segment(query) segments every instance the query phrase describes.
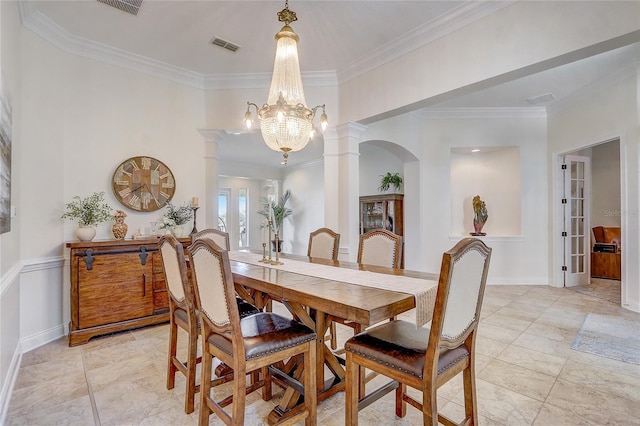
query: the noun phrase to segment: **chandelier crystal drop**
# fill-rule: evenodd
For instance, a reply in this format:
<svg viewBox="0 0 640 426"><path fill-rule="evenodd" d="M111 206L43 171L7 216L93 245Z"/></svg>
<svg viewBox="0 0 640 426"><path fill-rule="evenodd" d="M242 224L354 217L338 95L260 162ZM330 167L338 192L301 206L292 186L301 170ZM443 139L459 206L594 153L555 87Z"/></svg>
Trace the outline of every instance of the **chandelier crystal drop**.
<svg viewBox="0 0 640 426"><path fill-rule="evenodd" d="M315 114L318 109L322 107L322 114L320 120L322 131L326 129L328 121L324 105L319 105L311 109L306 106L299 64L297 45L299 37L288 24L297 20L295 12L289 10L287 0L284 9L278 13L279 21L286 23L275 36L277 45L271 85L267 102L260 109L255 103L247 102L247 110L244 116L244 122L249 130L253 122L253 118L250 107L254 107L257 113L263 138L267 146L272 149L283 153L283 164L287 165L288 153L298 151L304 148L317 132L314 123Z"/></svg>

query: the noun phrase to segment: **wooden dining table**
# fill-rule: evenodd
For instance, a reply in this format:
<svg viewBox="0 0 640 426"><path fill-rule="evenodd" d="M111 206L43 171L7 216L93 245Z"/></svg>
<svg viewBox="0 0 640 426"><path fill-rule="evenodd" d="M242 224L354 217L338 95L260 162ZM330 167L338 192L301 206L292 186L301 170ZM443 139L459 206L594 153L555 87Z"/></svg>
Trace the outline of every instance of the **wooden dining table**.
<svg viewBox="0 0 640 426"><path fill-rule="evenodd" d="M286 271L276 266L264 264L259 265L236 260L231 257L231 267L237 292L243 297L262 309L271 301L281 302L296 319L316 331L317 335L316 378L318 403L345 389L345 375L344 360L331 350L325 341L325 336L332 321L338 320L350 322L356 333L371 325L388 319L415 308L416 304L414 295L400 291L394 291ZM436 275L424 272L362 265L355 263L291 255L284 255L279 259L285 263L290 260L357 270L429 280L428 285L433 286L433 280L438 280ZM294 414L304 406L298 404L298 400L303 388L288 386L280 403L268 416L268 424L273 424L282 419ZM286 373L292 373L294 377L301 377L301 371L293 371L297 366L293 364L284 368ZM364 377L361 377L361 394L364 394ZM330 373L325 378L325 365Z"/></svg>

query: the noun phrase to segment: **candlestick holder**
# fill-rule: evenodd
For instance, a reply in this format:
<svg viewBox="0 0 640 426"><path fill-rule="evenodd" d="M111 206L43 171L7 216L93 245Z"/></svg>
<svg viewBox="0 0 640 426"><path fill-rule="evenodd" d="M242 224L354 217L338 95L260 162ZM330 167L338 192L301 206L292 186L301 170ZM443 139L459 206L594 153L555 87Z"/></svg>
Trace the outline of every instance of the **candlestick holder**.
<svg viewBox="0 0 640 426"><path fill-rule="evenodd" d="M269 246L268 255L268 262L265 263L272 263L272 256L271 239L271 235L273 224L271 220L270 219L267 223L268 231L268 248Z"/></svg>
<svg viewBox="0 0 640 426"><path fill-rule="evenodd" d="M198 211L199 207L192 207L193 213L193 228L190 234L191 235L192 235L198 232L196 225L196 219L197 209Z"/></svg>
<svg viewBox="0 0 640 426"><path fill-rule="evenodd" d="M259 262L266 263L268 263L268 261L266 257L266 243L263 242L262 244L263 252L263 256L261 260L259 260Z"/></svg>

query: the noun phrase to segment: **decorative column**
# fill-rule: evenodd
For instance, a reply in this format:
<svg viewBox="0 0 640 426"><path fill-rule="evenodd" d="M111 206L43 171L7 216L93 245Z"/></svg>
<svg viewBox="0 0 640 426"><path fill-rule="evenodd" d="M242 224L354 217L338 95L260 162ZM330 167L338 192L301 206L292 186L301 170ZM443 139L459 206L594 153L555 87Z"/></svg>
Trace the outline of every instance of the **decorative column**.
<svg viewBox="0 0 640 426"><path fill-rule="evenodd" d="M352 261L357 260L357 252L359 237L359 143L367 127L353 122L336 126L335 130L325 132L324 141L325 145L324 164L325 220L326 226L341 234L340 249L340 259Z"/></svg>
<svg viewBox="0 0 640 426"><path fill-rule="evenodd" d="M201 229L213 228L218 229L218 196L219 190L218 167L218 144L222 140L224 132L220 130L212 129L197 129L204 139L205 145L205 199L204 208L205 214L204 221L204 225L200 225Z"/></svg>

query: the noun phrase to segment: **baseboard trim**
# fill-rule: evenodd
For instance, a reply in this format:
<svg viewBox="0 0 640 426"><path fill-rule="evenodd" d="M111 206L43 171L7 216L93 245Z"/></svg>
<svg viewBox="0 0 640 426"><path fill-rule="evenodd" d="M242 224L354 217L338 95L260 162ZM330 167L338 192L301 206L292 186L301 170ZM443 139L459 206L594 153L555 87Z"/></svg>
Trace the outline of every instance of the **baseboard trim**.
<svg viewBox="0 0 640 426"><path fill-rule="evenodd" d="M20 343L23 353L28 352L41 346L65 336L65 326L61 324L54 327L43 331L28 337L21 339Z"/></svg>
<svg viewBox="0 0 640 426"><path fill-rule="evenodd" d="M2 406L0 406L0 425L5 424L5 420L8 410L12 394L18 375L22 357L22 349L19 342L15 350L8 370L6 379L2 388L0 395L0 401L2 402Z"/></svg>

